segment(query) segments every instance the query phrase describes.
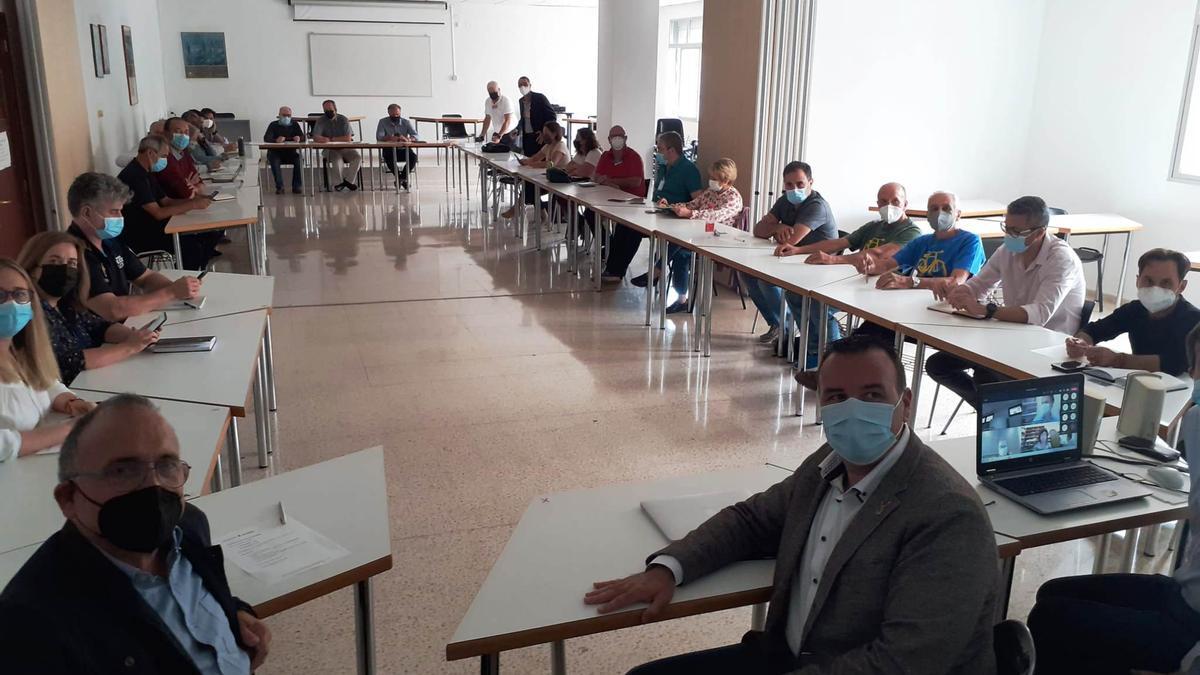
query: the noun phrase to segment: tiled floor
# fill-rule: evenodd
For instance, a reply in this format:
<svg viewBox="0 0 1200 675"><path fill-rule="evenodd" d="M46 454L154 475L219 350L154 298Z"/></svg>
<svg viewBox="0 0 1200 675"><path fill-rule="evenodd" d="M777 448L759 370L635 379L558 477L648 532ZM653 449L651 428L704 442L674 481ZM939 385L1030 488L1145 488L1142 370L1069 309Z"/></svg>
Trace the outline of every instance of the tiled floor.
<svg viewBox="0 0 1200 675"><path fill-rule="evenodd" d="M427 165L419 194L370 193L264 197L271 226L268 244L276 288L274 327L278 399L278 451L272 471L282 472L379 444L386 450L394 566L375 583L376 651L381 673L465 673L478 671L475 661L445 662L444 647L528 502L537 494L804 457L821 443L821 429L794 416L793 387L787 370L752 339L753 314L728 292L717 297L712 358L695 354L691 321L672 317L665 332L642 326L642 291L627 285L598 294L566 272L558 251L534 251L515 240L508 226L482 228L478 202L442 188L440 169ZM736 641L749 624L749 610L739 610L568 641L568 668L575 673L619 673L647 659ZM351 673L355 669L351 593L346 590L269 619L275 638L266 673ZM1011 615L1024 617L1041 580L1091 570L1094 543L1085 541L1025 552L1018 561ZM507 673L549 673L549 648L539 647L504 654L501 661ZM961 436L973 431L974 417L961 413L949 432ZM241 270L240 247L234 244L220 267ZM955 401L942 395L934 427L946 420ZM1139 558L1139 568L1155 569L1165 557ZM920 420L928 417L928 392ZM263 473L247 468L250 480Z"/></svg>

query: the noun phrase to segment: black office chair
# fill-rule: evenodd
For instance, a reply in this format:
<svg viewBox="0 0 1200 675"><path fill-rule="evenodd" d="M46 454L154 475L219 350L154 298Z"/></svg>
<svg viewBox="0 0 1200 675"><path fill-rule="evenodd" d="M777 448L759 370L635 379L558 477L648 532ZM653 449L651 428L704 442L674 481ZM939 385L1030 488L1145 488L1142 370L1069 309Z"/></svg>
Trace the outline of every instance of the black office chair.
<svg viewBox="0 0 1200 675"><path fill-rule="evenodd" d="M214 113L214 117L218 119L232 119L236 117L236 113L222 113L218 112Z"/></svg>
<svg viewBox="0 0 1200 675"><path fill-rule="evenodd" d="M1100 250L1090 247L1079 247L1074 249L1083 264L1096 263L1096 275L1097 281L1096 300L1100 311L1104 312L1104 287L1103 283L1104 255ZM1048 209L1052 215L1067 215L1067 210L1052 207Z"/></svg>
<svg viewBox="0 0 1200 675"><path fill-rule="evenodd" d="M659 118L656 123L656 130L655 137L669 131L674 131L680 134L681 138L684 134L684 129L682 120L675 118Z"/></svg>
<svg viewBox="0 0 1200 675"><path fill-rule="evenodd" d="M1031 633L1026 625L1018 620L1009 619L996 624L993 629L994 651L998 675L1032 675L1035 669L1036 659L1036 651Z"/></svg>
<svg viewBox="0 0 1200 675"><path fill-rule="evenodd" d="M465 123L448 123L442 123L442 139L463 139L470 137L465 127ZM461 118L462 114L443 114L442 118Z"/></svg>

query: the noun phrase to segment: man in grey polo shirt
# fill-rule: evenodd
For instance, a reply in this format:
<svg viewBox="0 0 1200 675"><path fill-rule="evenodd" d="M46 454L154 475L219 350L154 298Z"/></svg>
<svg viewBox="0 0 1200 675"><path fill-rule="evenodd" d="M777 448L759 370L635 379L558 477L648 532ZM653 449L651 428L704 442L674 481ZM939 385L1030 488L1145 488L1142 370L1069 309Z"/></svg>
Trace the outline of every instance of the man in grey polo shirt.
<svg viewBox="0 0 1200 675"><path fill-rule="evenodd" d="M323 157L331 165L326 169L328 182L336 191L357 190L357 177L361 161L361 156L358 150L345 148L330 148L323 151ZM317 143L344 142L353 142L352 130L348 119L337 112L336 103L332 100L324 100L323 105L323 117L316 121L312 131L313 141Z"/></svg>
<svg viewBox="0 0 1200 675"><path fill-rule="evenodd" d="M401 107L394 103L387 107L388 116L379 120L376 133L376 141L383 142L418 141L417 133L410 120L401 116ZM389 148L382 150L381 154L389 172L393 173L397 172L396 163L397 156L403 158L405 165L399 172L399 179L406 188L409 168L415 169L417 161L417 152L411 148Z"/></svg>

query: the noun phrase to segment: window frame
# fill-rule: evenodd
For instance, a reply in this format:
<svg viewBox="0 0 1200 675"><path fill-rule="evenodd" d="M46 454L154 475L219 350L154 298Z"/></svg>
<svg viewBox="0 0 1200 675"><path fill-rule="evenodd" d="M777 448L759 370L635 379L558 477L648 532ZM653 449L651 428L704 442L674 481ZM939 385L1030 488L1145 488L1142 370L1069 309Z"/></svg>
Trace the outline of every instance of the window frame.
<svg viewBox="0 0 1200 675"><path fill-rule="evenodd" d="M682 61L682 57L685 50L693 50L700 54L703 46L702 40L694 42L676 42L676 26L686 23L689 37L695 29L702 37L703 15L692 16L669 19L667 27L667 50L673 62L672 66L675 89L675 101L673 101L673 113L678 115L681 120L698 121L700 92L697 87L695 107L696 112L695 116L684 115L679 111L682 107L678 99ZM699 21L699 25L694 24Z"/></svg>
<svg viewBox="0 0 1200 675"><path fill-rule="evenodd" d="M1199 1L1193 18L1191 42L1179 115L1175 137L1169 176L1169 180L1194 184L1200 184L1200 173L1196 174L1184 173L1181 167L1184 146L1189 130L1187 126L1192 97L1197 87L1197 79L1200 75L1198 64L1200 57L1200 3ZM1200 128L1190 130L1200 135Z"/></svg>

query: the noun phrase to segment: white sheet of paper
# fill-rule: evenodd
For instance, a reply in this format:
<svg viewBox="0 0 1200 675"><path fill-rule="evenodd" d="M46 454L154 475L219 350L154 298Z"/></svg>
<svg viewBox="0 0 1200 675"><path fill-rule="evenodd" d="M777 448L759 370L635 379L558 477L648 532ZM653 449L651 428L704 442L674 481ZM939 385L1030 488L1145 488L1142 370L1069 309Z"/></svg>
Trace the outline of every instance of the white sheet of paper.
<svg viewBox="0 0 1200 675"><path fill-rule="evenodd" d="M1060 361L1071 360L1067 353L1065 344L1061 344L1033 350L1035 353L1047 356L1052 362L1062 362Z"/></svg>
<svg viewBox="0 0 1200 675"><path fill-rule="evenodd" d="M0 171L11 167L12 163L9 139L7 132L0 132Z"/></svg>
<svg viewBox="0 0 1200 675"><path fill-rule="evenodd" d="M227 559L249 574L270 584L348 555L348 550L293 518L289 518L287 524L278 524L264 527L252 526L228 534L219 542Z"/></svg>

